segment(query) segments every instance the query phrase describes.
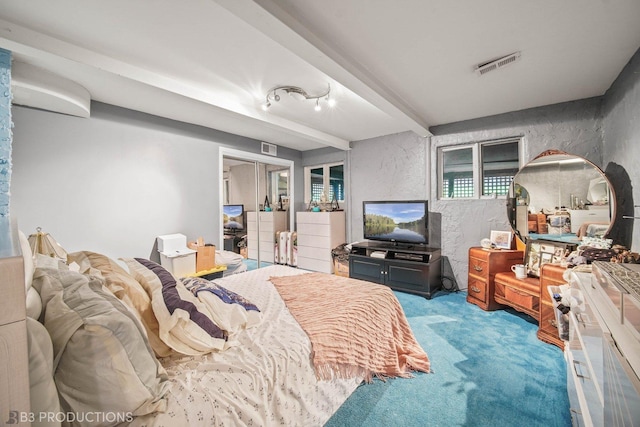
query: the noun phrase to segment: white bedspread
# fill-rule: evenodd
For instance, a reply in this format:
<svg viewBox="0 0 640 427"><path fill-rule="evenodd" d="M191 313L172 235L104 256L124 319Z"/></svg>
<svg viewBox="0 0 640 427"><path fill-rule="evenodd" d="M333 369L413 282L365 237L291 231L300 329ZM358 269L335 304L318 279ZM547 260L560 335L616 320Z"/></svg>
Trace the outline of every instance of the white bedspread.
<svg viewBox="0 0 640 427"><path fill-rule="evenodd" d="M215 280L221 285L244 296L259 307L263 314L263 323L238 335L238 345L219 353L195 357L170 357L161 360L168 373L172 383L167 411L153 416L136 418L131 425L139 426L266 426L278 425L293 426L322 426L360 383L361 379L322 381L316 379L310 355L311 347L308 337L288 311L277 291L267 279L271 276L277 276L301 274L305 271L285 266L276 265Z"/></svg>

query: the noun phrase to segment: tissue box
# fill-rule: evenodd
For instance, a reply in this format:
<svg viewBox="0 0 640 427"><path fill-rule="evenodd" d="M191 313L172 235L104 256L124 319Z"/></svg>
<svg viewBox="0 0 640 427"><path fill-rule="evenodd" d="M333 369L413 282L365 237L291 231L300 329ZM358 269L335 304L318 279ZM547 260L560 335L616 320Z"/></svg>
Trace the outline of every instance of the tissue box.
<svg viewBox="0 0 640 427"><path fill-rule="evenodd" d="M215 252L216 248L215 245L208 244L204 244L200 238L197 242L189 242L187 246L192 250L196 251L196 272L206 271L215 268Z"/></svg>

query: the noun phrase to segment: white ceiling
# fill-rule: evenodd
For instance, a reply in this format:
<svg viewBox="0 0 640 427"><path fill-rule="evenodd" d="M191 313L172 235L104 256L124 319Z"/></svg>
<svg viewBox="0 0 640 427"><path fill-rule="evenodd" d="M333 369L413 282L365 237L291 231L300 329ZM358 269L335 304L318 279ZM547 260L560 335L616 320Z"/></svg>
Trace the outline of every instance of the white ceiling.
<svg viewBox="0 0 640 427"><path fill-rule="evenodd" d="M605 92L640 45L640 1L636 0L321 0L116 0L93 2L82 0L0 0L0 46L13 52L14 61L38 67L85 88L93 100L229 132L305 151L326 146L348 149L348 142L410 130L426 137L430 126L601 95ZM260 109L268 90L279 85L297 85L312 94L322 92L330 83L337 106L314 112L314 102L284 99L265 112ZM479 77L473 68L480 63L519 51L522 59L510 65Z"/></svg>

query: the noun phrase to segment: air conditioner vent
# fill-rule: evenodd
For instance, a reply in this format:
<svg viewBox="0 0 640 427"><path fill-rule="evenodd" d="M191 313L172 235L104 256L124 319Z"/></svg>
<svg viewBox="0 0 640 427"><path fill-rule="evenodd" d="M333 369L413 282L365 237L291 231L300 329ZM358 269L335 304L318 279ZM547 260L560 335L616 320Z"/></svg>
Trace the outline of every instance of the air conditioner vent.
<svg viewBox="0 0 640 427"><path fill-rule="evenodd" d="M486 62L477 65L475 70L478 75L483 75L491 71L493 71L508 65L514 63L519 60L521 56L521 52L516 52L509 55L502 57Z"/></svg>
<svg viewBox="0 0 640 427"><path fill-rule="evenodd" d="M277 156L277 146L266 142L262 142L261 145L261 153L264 154L273 156Z"/></svg>

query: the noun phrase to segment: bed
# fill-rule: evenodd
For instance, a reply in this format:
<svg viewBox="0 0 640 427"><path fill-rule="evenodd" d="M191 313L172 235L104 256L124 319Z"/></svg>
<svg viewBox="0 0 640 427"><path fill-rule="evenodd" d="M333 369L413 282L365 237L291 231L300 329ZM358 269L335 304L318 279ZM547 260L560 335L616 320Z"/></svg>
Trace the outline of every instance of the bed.
<svg viewBox="0 0 640 427"><path fill-rule="evenodd" d="M430 372L427 355L414 338L402 311L388 309L399 304L388 287L349 279L309 272L286 266L276 265L229 276L207 283L201 279L182 282L151 261L140 259L116 260L91 252L69 254L70 271L63 262L47 260L30 270L25 255L25 273L27 280L27 302L32 414L58 414L34 425L113 425L122 423L130 426L299 425L323 425L361 383L375 377L409 377L413 371ZM358 346L371 352L360 360L351 360L353 355L335 355L330 347L347 330L328 330L318 325L331 322L319 318L314 324L312 319L325 296L319 292L324 282L330 283L332 293L339 289L376 295L375 299L338 297L352 302L346 305L351 317L348 322L362 335L373 322L379 330L394 330L394 338L387 340L380 331L366 337L368 343ZM315 308L306 314L294 306ZM361 321L354 316L355 312L365 312Z"/></svg>

